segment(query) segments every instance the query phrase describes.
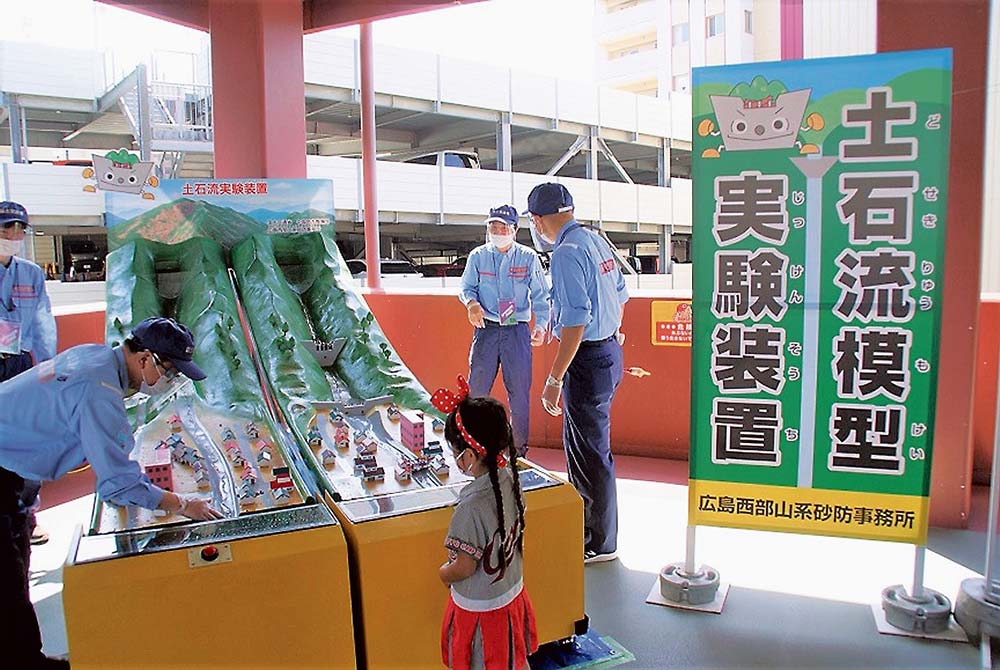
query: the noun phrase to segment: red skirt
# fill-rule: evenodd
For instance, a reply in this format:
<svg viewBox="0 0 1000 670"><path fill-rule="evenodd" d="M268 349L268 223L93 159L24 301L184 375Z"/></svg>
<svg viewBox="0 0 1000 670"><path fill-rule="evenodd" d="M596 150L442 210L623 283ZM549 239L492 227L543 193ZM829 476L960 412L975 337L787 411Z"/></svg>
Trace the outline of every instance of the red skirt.
<svg viewBox="0 0 1000 670"><path fill-rule="evenodd" d="M527 667L526 657L538 649L536 624L533 606L526 590L522 589L521 593L510 603L498 609L482 612L465 610L458 606L450 595L444 617L441 636L442 658L444 665L454 670L470 670L473 642L477 626L481 632L485 670L520 670ZM509 657L513 648L514 658Z"/></svg>

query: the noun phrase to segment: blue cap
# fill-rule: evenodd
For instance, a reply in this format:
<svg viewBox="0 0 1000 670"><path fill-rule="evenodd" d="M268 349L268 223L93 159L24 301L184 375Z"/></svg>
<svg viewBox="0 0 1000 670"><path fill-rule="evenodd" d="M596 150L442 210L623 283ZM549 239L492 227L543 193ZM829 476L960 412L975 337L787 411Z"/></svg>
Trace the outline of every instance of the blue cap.
<svg viewBox="0 0 1000 670"><path fill-rule="evenodd" d="M26 210L21 204L10 201L0 202L0 224L15 222L20 222L25 226L29 226L28 214Z"/></svg>
<svg viewBox="0 0 1000 670"><path fill-rule="evenodd" d="M517 227L519 216L515 207L506 204L491 209L485 222L488 224L494 221L502 222L510 226Z"/></svg>
<svg viewBox="0 0 1000 670"><path fill-rule="evenodd" d="M205 379L207 375L192 361L194 350L194 340L191 331L184 325L168 318L152 317L144 320L133 329L132 336L141 349L148 350L171 362L176 369L190 379L197 381Z"/></svg>
<svg viewBox="0 0 1000 670"><path fill-rule="evenodd" d="M540 216L567 212L573 209L573 199L570 193L562 184L547 182L534 187L528 196L528 213Z"/></svg>

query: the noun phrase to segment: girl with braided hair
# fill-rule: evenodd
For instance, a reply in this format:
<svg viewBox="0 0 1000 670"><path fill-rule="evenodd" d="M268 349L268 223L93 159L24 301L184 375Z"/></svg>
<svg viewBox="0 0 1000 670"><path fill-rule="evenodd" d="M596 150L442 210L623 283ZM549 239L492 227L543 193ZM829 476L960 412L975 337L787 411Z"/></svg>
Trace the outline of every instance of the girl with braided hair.
<svg viewBox="0 0 1000 670"><path fill-rule="evenodd" d="M450 557L440 568L440 576L451 592L442 627L442 660L452 670L523 670L528 668L527 656L538 648L533 608L522 581L522 549L524 525L524 505L516 464L517 454L505 407L493 398L468 398L466 381L460 377L458 395L441 388L432 399L436 407L448 414L445 424L445 435L460 471L475 478L461 490L445 542Z"/></svg>

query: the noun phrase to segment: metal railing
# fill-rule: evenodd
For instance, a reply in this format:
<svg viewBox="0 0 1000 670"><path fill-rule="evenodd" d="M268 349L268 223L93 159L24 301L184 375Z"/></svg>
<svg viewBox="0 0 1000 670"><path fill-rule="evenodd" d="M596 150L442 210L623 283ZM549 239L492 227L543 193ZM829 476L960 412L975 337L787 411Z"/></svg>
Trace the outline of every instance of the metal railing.
<svg viewBox="0 0 1000 670"><path fill-rule="evenodd" d="M191 84L179 84L163 82L150 82L150 95L160 113L155 113L152 122L154 130L182 131L201 134L206 140L212 139L213 128L212 109L212 94L210 86Z"/></svg>

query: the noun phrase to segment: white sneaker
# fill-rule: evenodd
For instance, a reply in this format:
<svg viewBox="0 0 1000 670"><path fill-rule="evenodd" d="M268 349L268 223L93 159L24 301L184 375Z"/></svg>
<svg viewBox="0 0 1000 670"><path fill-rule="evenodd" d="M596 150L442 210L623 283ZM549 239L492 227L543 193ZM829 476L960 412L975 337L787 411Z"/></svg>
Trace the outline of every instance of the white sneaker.
<svg viewBox="0 0 1000 670"><path fill-rule="evenodd" d="M605 562L617 560L618 556L616 550L608 553L598 553L592 550L584 551L584 563L589 564Z"/></svg>

